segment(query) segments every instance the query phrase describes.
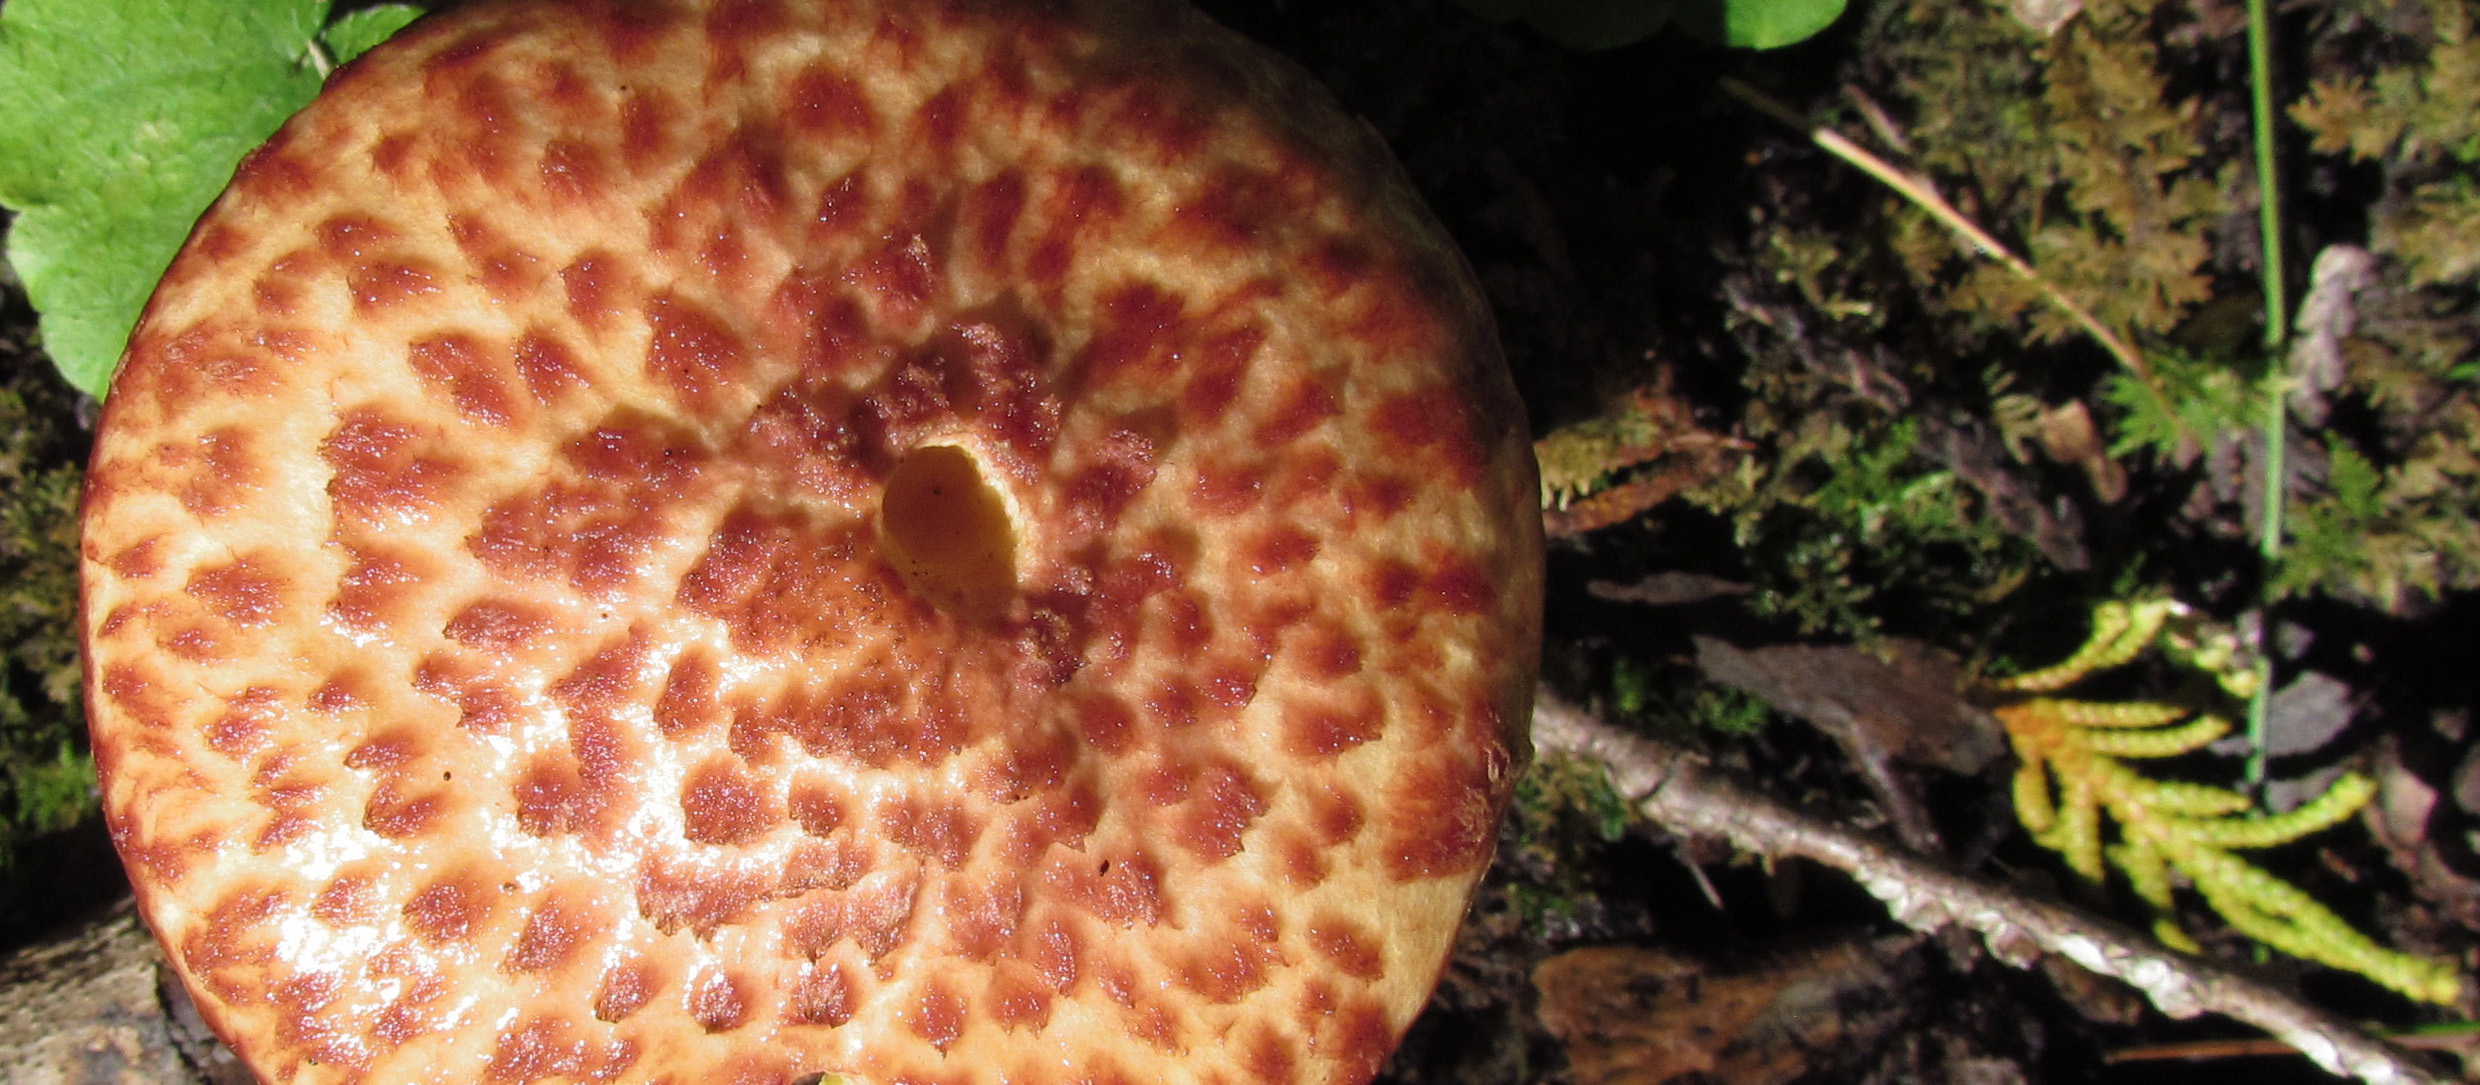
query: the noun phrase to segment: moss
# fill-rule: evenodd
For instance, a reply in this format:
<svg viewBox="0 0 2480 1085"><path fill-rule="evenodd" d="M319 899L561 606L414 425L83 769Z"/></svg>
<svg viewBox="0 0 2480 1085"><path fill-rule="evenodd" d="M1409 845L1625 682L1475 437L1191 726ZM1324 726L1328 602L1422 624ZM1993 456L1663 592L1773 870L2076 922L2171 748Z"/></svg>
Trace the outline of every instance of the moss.
<svg viewBox="0 0 2480 1085"><path fill-rule="evenodd" d="M1767 439L1769 455L1751 457L1734 476L1692 494L1692 499L1731 519L1755 587L1749 605L1758 615L1787 621L1803 634L1866 640L1877 635L1890 616L1900 614L1907 629L1968 618L2018 584L2037 558L2030 543L2013 536L1994 519L1980 494L1924 449L1921 424L1863 409L1798 414L1784 409L1786 396L1779 390L1752 408L1745 423L1753 434Z"/></svg>
<svg viewBox="0 0 2480 1085"><path fill-rule="evenodd" d="M1698 728L1726 736L1743 737L1753 736L1763 730L1772 720L1771 710L1764 702L1741 690L1707 684L1697 690L1690 721Z"/></svg>
<svg viewBox="0 0 2480 1085"><path fill-rule="evenodd" d="M2190 886L2232 929L2277 950L2362 975L2408 997L2451 1006L2463 981L2453 963L2400 953L2377 944L2302 890L2235 854L2287 844L2345 821L2376 795L2376 783L2356 773L2343 773L2320 795L2283 813L2269 812L2234 790L2151 775L2130 763L2175 758L2201 749L2230 731L2227 720L2179 704L2151 701L2088 701L2047 698L2100 672L2124 666L2171 636L2164 629L2186 609L2164 600L2104 604L2096 609L2088 642L2059 664L1983 685L1986 693L2021 696L1995 710L2020 760L2013 791L2017 817L2038 843L2059 853L2078 877L2098 883L2114 868L2156 913L2155 935L2172 947L2199 953L2202 949L2177 921L2175 893ZM2191 644L2174 654L2193 664L2203 658ZM2211 666L2217 681L2233 672ZM2118 840L2104 842L2111 826Z"/></svg>
<svg viewBox="0 0 2480 1085"><path fill-rule="evenodd" d="M2480 186L2471 178L2470 167L2480 164L2480 117L2471 106L2480 99L2480 8L2465 0L2428 0L2415 8L2422 24L2381 29L2369 52L2407 58L2366 71L2324 76L2290 112L2312 135L2316 152L2384 164L2388 189L2371 232L2371 248L2402 262L2412 288L2466 284L2480 266ZM2377 24L2395 11L2362 0L2342 5L2337 18L2344 24Z"/></svg>
<svg viewBox="0 0 2480 1085"><path fill-rule="evenodd" d="M2370 408L2374 425L2326 436L2326 470L2294 514L2293 538L2277 583L2288 592L2324 594L2395 612L2421 609L2451 592L2480 588L2480 395L2470 360L2480 347L2480 185L2472 178L2480 150L2480 2L2444 0L2399 4L2346 0L2331 13L2330 39L2350 45L2290 111L2323 156L2376 166L2379 190L2367 236L2368 249L2381 258L2377 282L2354 298L2355 328L2340 342L2347 380L2337 395Z"/></svg>
<svg viewBox="0 0 2480 1085"><path fill-rule="evenodd" d="M2017 560L1992 541L1968 493L1933 502L1941 462L1917 454L1898 464L1873 452L1901 444L1900 431L1857 404L1914 416L1992 414L2020 472L2057 494L2026 438L2060 401L2088 400L2113 459L2147 454L2161 470L2134 480L2137 495L2176 493L2202 453L2220 455L2188 511L2217 520L2173 526L2218 539L2245 535L2256 511L2237 497L2273 367L2253 356L2253 311L2253 186L2243 172L2245 143L2236 91L2237 32L2192 6L2153 0L2094 0L2053 35L2032 32L1996 1L1890 0L1873 24L1868 86L1884 107L1878 142L2146 355L2150 377L2103 369L2075 326L2028 282L1965 249L1922 211L1866 181L1857 222L1769 223L1752 252L1808 323L1787 333L1894 345L1882 392L1809 359L1782 365L1753 350L1751 431L1784 435L1714 507L1733 501L1758 582L1783 561L1795 568L1759 601L1811 633L1868 633L1881 621L1886 597L1917 597L1901 576L1988 570L1983 590L1950 592L1930 609L1947 614L2003 585ZM2322 594L2402 615L2480 583L2480 368L2469 362L2480 338L2480 179L2480 3L2475 0L2335 0L2314 28L2315 78L2289 111L2319 153L2376 176L2365 242L2383 261L2377 284L2354 300L2358 326L2342 328L2344 425L2301 435L2285 556L2266 575L2285 594ZM1908 540L1946 551L1943 564L1883 555ZM1812 495L1793 484L1824 469L1835 477ZM1951 361L1971 356L1978 386ZM2212 579L2228 571L2181 569L2175 574Z"/></svg>
<svg viewBox="0 0 2480 1085"><path fill-rule="evenodd" d="M1509 887L1509 900L1528 929L1540 931L1555 921L1574 918L1584 902L1593 899L1603 849L1623 836L1633 817L1624 800L1611 788L1606 771L1596 763L1571 757L1551 756L1535 761L1517 781L1511 824L1515 844L1508 861L1519 877Z"/></svg>
<svg viewBox="0 0 2480 1085"><path fill-rule="evenodd" d="M2044 276L2122 333L2167 334L2212 296L2210 230L2228 210L2235 163L2206 143L2201 103L2174 98L2165 81L2154 6L2137 0L2092 0L2056 34L2037 35L1994 2L1911 0L1883 28L1888 66L1918 161L1968 214L1993 227ZM1895 214L1888 237L1916 284L1941 308L1963 316L1981 332L2025 333L2034 343L2070 339L2082 333L2021 278L1961 250L1950 234L1913 208Z"/></svg>
<svg viewBox="0 0 2480 1085"><path fill-rule="evenodd" d="M93 814L96 801L79 700L80 673L75 638L78 498L85 438L77 429L75 401L40 358L0 343L0 866L7 865L20 844L36 835L68 829Z"/></svg>

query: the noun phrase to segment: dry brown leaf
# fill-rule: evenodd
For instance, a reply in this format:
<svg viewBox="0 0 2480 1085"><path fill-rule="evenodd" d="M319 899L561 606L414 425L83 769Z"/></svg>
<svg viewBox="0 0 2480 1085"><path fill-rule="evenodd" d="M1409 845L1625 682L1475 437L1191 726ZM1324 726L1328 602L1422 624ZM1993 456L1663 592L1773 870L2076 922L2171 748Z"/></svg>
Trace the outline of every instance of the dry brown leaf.
<svg viewBox="0 0 2480 1085"><path fill-rule="evenodd" d="M2096 496L2105 504L2114 504L2126 495L2127 477L2124 467L2112 458L2085 404L2080 401L2071 401L2043 411L2037 423L2036 437L2045 455L2055 462L2080 468L2087 476Z"/></svg>
<svg viewBox="0 0 2480 1085"><path fill-rule="evenodd" d="M1953 660L1920 643L1899 639L1885 641L1883 656L1844 645L1780 645L1743 650L1713 637L1695 637L1698 664L1709 679L1743 690L1779 710L1812 723L1835 737L1913 764L1933 765L1964 775L1975 774L2004 752L1997 721L1959 696L1963 673Z"/></svg>
<svg viewBox="0 0 2480 1085"><path fill-rule="evenodd" d="M2362 810L2362 820L2374 840L2384 849L2391 864L2408 878L2415 893L2461 927L2480 927L2480 881L2448 862L2446 848L2469 854L2464 841L2432 841L2434 829L2468 830L2470 814L2455 809L2439 811L2440 791L2406 763L2399 741L2389 737L2381 743L2373 772L2380 783L2377 798Z"/></svg>

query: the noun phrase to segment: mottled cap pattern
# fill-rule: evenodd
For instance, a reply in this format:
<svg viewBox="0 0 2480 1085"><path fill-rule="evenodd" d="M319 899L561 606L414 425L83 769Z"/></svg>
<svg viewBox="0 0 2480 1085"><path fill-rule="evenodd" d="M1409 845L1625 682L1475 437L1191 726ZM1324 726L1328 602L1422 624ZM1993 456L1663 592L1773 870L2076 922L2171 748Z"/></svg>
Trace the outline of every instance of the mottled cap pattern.
<svg viewBox="0 0 2480 1085"><path fill-rule="evenodd" d="M825 1071L872 1084L1355 1083L1375 1072L1433 985L1521 761L1538 642L1541 545L1522 417L1473 282L1374 138L1287 65L1175 4L1146 0L546 0L463 4L358 61L244 166L171 268L138 327L102 418L83 524L88 691L107 818L149 919L210 1023L270 1083L712 1082L780 1085Z"/></svg>

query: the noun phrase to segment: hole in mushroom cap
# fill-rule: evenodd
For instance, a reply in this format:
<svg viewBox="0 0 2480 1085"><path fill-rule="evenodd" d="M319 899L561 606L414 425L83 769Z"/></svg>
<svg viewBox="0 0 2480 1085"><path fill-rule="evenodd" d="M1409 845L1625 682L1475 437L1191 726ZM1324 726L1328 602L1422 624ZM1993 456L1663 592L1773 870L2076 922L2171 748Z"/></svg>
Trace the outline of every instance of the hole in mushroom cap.
<svg viewBox="0 0 2480 1085"><path fill-rule="evenodd" d="M975 457L965 449L949 445L925 445L907 452L890 474L882 496L881 525L887 555L908 588L923 600L957 617L986 622L1003 616L1015 588L1015 532L1003 499L986 480Z"/></svg>

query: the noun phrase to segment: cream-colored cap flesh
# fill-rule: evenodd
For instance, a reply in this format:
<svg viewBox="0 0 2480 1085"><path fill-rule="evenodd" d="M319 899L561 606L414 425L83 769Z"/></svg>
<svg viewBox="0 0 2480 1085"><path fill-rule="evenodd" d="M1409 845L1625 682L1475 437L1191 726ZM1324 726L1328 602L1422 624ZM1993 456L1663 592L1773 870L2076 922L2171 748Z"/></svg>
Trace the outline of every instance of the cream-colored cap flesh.
<svg viewBox="0 0 2480 1085"><path fill-rule="evenodd" d="M211 1024L270 1083L787 1082L818 1071L899 1083L1358 1083L1373 1073L1428 995L1520 764L1538 640L1541 549L1527 436L1477 289L1378 144L1287 65L1180 7L1156 2L602 1L468 3L357 61L245 166L172 267L136 332L100 429L84 524L87 684L108 819L150 920Z"/></svg>

